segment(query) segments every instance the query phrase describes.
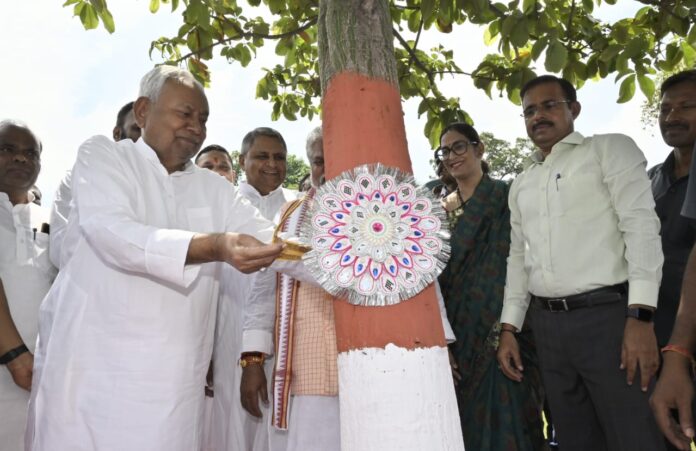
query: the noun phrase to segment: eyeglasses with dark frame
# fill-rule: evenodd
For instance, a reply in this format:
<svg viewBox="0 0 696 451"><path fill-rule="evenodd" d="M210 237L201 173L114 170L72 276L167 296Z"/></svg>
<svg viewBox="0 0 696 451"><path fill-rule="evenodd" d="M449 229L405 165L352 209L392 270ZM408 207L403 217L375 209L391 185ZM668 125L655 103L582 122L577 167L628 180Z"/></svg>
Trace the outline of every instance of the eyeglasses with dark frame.
<svg viewBox="0 0 696 451"><path fill-rule="evenodd" d="M435 159L439 161L443 161L448 158L452 153L456 156L460 156L464 154L468 151L470 147L475 147L479 142L472 142L464 140L459 140L454 142L451 146L442 146L435 150Z"/></svg>
<svg viewBox="0 0 696 451"><path fill-rule="evenodd" d="M540 111L545 113L553 110L559 106L563 104L569 104L573 102L569 100L548 100L541 103L537 106L535 105L527 108L519 115L526 119L530 119L536 115Z"/></svg>

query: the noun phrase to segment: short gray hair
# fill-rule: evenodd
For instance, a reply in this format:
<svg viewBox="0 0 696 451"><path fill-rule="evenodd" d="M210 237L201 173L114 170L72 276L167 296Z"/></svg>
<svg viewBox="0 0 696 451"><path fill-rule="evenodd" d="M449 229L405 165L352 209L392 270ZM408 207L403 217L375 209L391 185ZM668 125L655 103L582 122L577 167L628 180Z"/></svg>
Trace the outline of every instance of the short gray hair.
<svg viewBox="0 0 696 451"><path fill-rule="evenodd" d="M320 125L311 131L308 136L306 142L306 152L308 160L311 158L312 147L313 147L315 143L323 139L322 128Z"/></svg>
<svg viewBox="0 0 696 451"><path fill-rule="evenodd" d="M11 119L0 120L0 129L7 127L13 127L27 130L34 138L38 144L40 152L42 149L42 142L37 135L33 131L25 122L17 120Z"/></svg>
<svg viewBox="0 0 696 451"><path fill-rule="evenodd" d="M143 76L140 83L139 96L149 98L152 102L156 101L164 85L167 81L172 80L182 84L191 84L204 93L204 88L201 83L197 81L189 71L175 66L165 65L158 65Z"/></svg>

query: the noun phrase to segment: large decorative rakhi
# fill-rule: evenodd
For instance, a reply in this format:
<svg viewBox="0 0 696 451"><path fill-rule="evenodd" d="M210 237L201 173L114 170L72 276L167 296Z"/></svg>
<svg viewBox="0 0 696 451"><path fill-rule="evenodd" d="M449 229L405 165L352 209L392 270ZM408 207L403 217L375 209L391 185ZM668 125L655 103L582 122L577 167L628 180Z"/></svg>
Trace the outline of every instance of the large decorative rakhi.
<svg viewBox="0 0 696 451"><path fill-rule="evenodd" d="M364 165L343 173L320 187L315 194L308 221L301 228L302 240L313 248L303 256L306 266L325 290L356 305L382 306L395 304L414 296L434 281L444 268L449 258L449 232L444 228L446 214L439 201L435 200L426 189L417 187L412 176L397 169L378 164Z"/></svg>

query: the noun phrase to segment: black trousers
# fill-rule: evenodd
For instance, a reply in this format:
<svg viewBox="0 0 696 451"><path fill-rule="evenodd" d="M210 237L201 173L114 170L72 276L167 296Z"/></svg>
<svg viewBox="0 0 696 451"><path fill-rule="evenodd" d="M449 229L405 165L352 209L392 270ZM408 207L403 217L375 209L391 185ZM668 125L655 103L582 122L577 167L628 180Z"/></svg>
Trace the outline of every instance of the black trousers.
<svg viewBox="0 0 696 451"><path fill-rule="evenodd" d="M559 446L562 451L665 451L664 440L656 425L648 403L649 393L642 393L639 375L634 381L632 387L627 385L625 371L619 370L625 320L626 302L625 297L618 302L564 312L552 312L530 305L529 315L536 343L544 385L556 429Z"/></svg>

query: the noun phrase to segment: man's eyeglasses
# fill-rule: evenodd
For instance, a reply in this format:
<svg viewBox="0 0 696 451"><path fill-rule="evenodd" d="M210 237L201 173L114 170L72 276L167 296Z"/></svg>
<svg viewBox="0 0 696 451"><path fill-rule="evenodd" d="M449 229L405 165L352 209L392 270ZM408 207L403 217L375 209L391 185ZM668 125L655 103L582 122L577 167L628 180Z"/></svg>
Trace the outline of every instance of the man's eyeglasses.
<svg viewBox="0 0 696 451"><path fill-rule="evenodd" d="M471 142L464 140L460 140L454 142L450 147L442 146L438 148L435 152L435 156L436 160L440 161L444 161L446 159L452 154L456 156L460 156L466 153L469 149L469 147L474 147L479 143L475 142Z"/></svg>
<svg viewBox="0 0 696 451"><path fill-rule="evenodd" d="M529 119L533 117L539 112L547 113L553 110L559 106L563 104L569 104L572 102L569 100L549 100L543 102L537 106L531 106L525 109L520 116L526 119Z"/></svg>

